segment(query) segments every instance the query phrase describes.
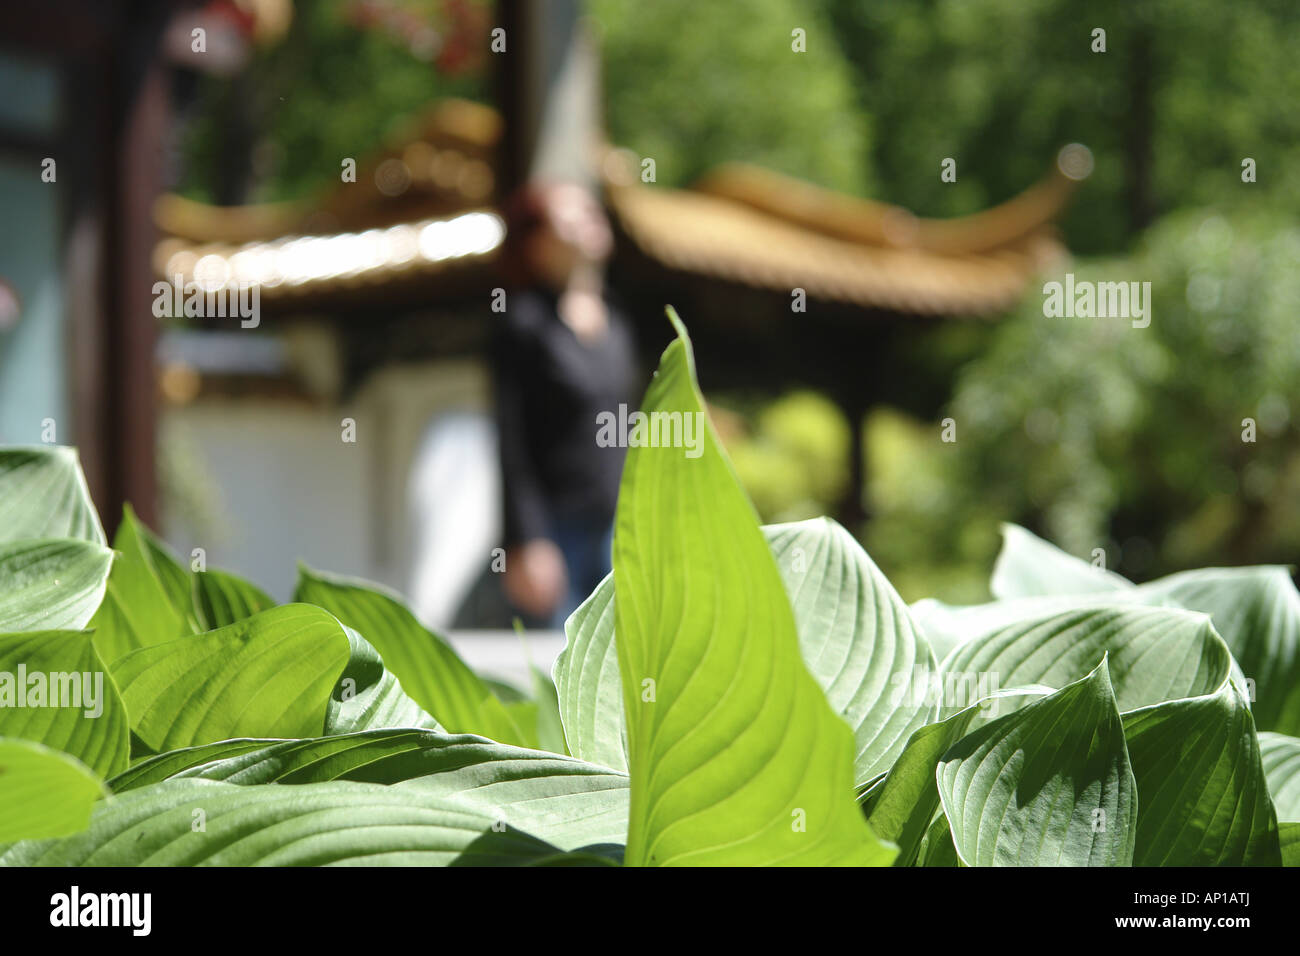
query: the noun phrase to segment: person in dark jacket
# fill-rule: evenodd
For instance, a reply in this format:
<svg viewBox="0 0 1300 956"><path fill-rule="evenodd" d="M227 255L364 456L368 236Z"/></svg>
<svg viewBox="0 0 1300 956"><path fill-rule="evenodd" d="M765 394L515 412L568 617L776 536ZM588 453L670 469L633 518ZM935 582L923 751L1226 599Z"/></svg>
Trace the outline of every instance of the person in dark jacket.
<svg viewBox="0 0 1300 956"><path fill-rule="evenodd" d="M568 182L528 186L508 204L506 260L519 281L508 293L494 348L494 377L504 500L505 594L518 611L533 623L558 627L610 570L612 528L625 448L600 446L596 440L598 415L634 401L639 374L630 324L603 288L603 266L612 249L612 232L600 204L585 188Z"/></svg>

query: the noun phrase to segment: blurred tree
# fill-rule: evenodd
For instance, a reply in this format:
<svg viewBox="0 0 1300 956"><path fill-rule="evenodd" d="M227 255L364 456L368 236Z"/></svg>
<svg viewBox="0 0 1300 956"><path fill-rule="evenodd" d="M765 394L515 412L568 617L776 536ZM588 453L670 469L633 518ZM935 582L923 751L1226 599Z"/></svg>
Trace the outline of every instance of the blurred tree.
<svg viewBox="0 0 1300 956"><path fill-rule="evenodd" d="M334 0L296 4L294 23L282 42L256 51L248 67L233 78L205 77L200 85L191 123L184 133L180 191L193 198L224 203L297 199L338 182L343 157L361 159L384 146L386 136L441 95L487 100L489 87L480 57L470 56L467 47L485 47L488 0Z"/></svg>
<svg viewBox="0 0 1300 956"><path fill-rule="evenodd" d="M859 0L820 0L847 57L854 63L858 97L875 122L874 161L882 198L932 216L967 214L1015 194L1040 176L1060 145L1077 140L1093 149L1097 168L1065 224L1072 249L1090 253L1119 250L1157 215L1177 207L1215 202L1240 184L1241 160L1254 157L1261 171L1255 188L1300 209L1300 181L1284 174L1300 141L1300 111L1285 108L1300 87L1300 7L1291 0L1097 0L1085 5L1065 0L921 0L911 3L864 3ZM942 183L939 163L948 156L957 160L957 182ZM1105 29L1106 52L1093 52L1093 30Z"/></svg>
<svg viewBox="0 0 1300 956"><path fill-rule="evenodd" d="M852 72L825 18L815 7L792 0L748 0L744 3L700 3L695 0L590 0L589 9L601 31L605 65L606 119L612 141L655 160L657 182L682 186L723 161L748 161L860 195L874 188L868 149L871 120L853 95ZM806 52L795 52L795 29L804 31Z"/></svg>
<svg viewBox="0 0 1300 956"><path fill-rule="evenodd" d="M1111 567L1139 580L1199 564L1294 563L1300 547L1300 342L1295 332L1294 304L1300 294L1300 232L1286 213L1258 204L1230 212L1215 208L1172 213L1145 233L1134 256L1121 260L1089 260L1072 266L1077 281L1151 281L1151 325L1139 329L1123 318L1050 318L1043 315L1043 296L1031 295L1019 311L1000 323L986 352L962 370L947 413L957 422L957 442L941 443L938 426L890 420L876 438L891 441L889 450L876 449L873 494L880 511L866 538L884 567L928 568L921 576L942 582L945 571L956 583L946 597L971 601L981 596L955 574L964 566L988 570L998 547L997 523L1007 519L1031 526L1082 558L1104 546Z"/></svg>

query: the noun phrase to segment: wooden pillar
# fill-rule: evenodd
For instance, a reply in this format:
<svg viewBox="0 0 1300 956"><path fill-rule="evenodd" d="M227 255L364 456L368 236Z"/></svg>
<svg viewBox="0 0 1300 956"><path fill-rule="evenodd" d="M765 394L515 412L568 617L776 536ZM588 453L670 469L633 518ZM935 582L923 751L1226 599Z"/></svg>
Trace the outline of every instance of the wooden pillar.
<svg viewBox="0 0 1300 956"><path fill-rule="evenodd" d="M158 528L156 453L157 391L154 361L159 322L152 314L154 276L150 257L158 237L152 219L152 206L164 182L164 153L169 115L168 70L160 47L169 9L165 3L142 4L118 24L111 106L110 151L103 157L110 170L106 228L106 334L102 340L105 378L103 382L107 500L99 503L108 529L119 523L122 503L129 501L144 522Z"/></svg>
<svg viewBox="0 0 1300 956"><path fill-rule="evenodd" d="M496 25L506 30L506 52L495 55L497 98L504 122L500 169L502 193L507 195L530 178L563 179L594 182L596 172L592 164L600 132L598 51L586 28L579 0L498 0Z"/></svg>

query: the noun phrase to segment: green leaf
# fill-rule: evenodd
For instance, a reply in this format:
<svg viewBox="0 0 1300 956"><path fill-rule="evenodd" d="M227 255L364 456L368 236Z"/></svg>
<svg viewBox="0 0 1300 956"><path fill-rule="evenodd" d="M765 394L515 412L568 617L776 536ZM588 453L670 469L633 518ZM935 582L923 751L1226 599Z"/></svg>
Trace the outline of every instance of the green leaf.
<svg viewBox="0 0 1300 956"><path fill-rule="evenodd" d="M1144 600L1174 602L1183 607L1209 614L1246 677L1255 682L1251 706L1259 729L1300 736L1300 597L1287 568L1276 566L1238 568L1213 568L1179 573L1139 587Z"/></svg>
<svg viewBox="0 0 1300 956"><path fill-rule="evenodd" d="M211 630L229 625L275 606L276 602L268 595L250 582L232 573L214 569L193 573L193 602L199 626L202 630Z"/></svg>
<svg viewBox="0 0 1300 956"><path fill-rule="evenodd" d="M1138 588L1130 591L1014 598L967 606L951 605L932 599L924 599L909 606L911 614L942 661L957 647L977 638L986 636L1011 625L1077 609L1119 607L1140 604Z"/></svg>
<svg viewBox="0 0 1300 956"><path fill-rule="evenodd" d="M1106 593L1133 589L1134 585L1123 577L1068 554L1023 528L1013 524L1002 524L1003 545L995 564L989 588L995 598L1003 599L1074 593L1098 592Z"/></svg>
<svg viewBox="0 0 1300 956"><path fill-rule="evenodd" d="M91 500L76 450L66 446L34 446L0 448L0 542L42 538L78 538L105 546L106 537Z"/></svg>
<svg viewBox="0 0 1300 956"><path fill-rule="evenodd" d="M679 441L630 448L619 495L614 544L617 646L624 695L632 792L626 858L627 865L888 864L894 853L872 834L853 799L853 742L851 729L833 712L802 660L794 619L778 571L757 520L704 413L685 329L669 310L679 336L665 352L643 406L649 420L666 429L676 415Z"/></svg>
<svg viewBox="0 0 1300 956"><path fill-rule="evenodd" d="M113 669L139 739L157 752L234 738L255 736L288 738L318 736L328 724L334 730L360 730L384 719L416 719L422 712L403 695L394 677L386 673L372 648L321 608L297 604L270 609L224 628L141 649L120 660Z"/></svg>
<svg viewBox="0 0 1300 956"><path fill-rule="evenodd" d="M499 744L468 735L452 736L429 731L396 729L294 741L235 741L161 755L143 762L109 783L117 793L176 777L214 779L245 785L297 785L338 780L417 786L440 799L452 800L569 850L593 843L622 843L627 832L628 776L567 757Z"/></svg>
<svg viewBox="0 0 1300 956"><path fill-rule="evenodd" d="M553 665L553 675L568 752L591 762L623 771L627 771L626 724L623 713L622 690L615 639L614 579L611 571L565 622L566 644Z"/></svg>
<svg viewBox="0 0 1300 956"><path fill-rule="evenodd" d="M0 844L19 840L57 837L79 832L88 826L94 802L104 793L101 782L85 765L71 756L30 741L0 737Z"/></svg>
<svg viewBox="0 0 1300 956"><path fill-rule="evenodd" d="M406 694L396 676L387 670L376 649L350 628L343 627L349 646L349 659L329 699L323 731L324 736L392 727L442 729L433 717L422 710L416 702Z"/></svg>
<svg viewBox="0 0 1300 956"><path fill-rule="evenodd" d="M163 753L143 756L125 770L109 779L106 785L115 793L135 789L169 779L193 768L283 742L275 738L238 738L171 750Z"/></svg>
<svg viewBox="0 0 1300 956"><path fill-rule="evenodd" d="M95 645L102 658L111 664L132 651L170 641L197 630L192 615L188 580L182 585L178 576L187 574L138 520L128 504L114 539L113 550L117 552L103 602L90 624L95 633Z"/></svg>
<svg viewBox="0 0 1300 956"><path fill-rule="evenodd" d="M920 845L918 853L918 865L924 867L947 868L956 868L962 866L955 850L948 819L940 812L931 823Z"/></svg>
<svg viewBox="0 0 1300 956"><path fill-rule="evenodd" d="M856 540L836 522L824 518L766 527L762 529L781 573L795 619L803 661L826 694L831 707L856 731L855 784L859 786L888 769L906 744L909 735L937 714L936 667L929 645L913 623L905 604ZM555 666L556 683L561 690L561 710L571 750L589 760L622 769L626 767L624 723L614 630L614 588L611 574L565 623L568 641Z"/></svg>
<svg viewBox="0 0 1300 956"><path fill-rule="evenodd" d="M1017 623L957 647L942 664L945 714L966 706L997 687L1041 684L1057 688L1078 680L1094 669L1105 654L1109 653L1108 681L1112 676L1120 709L1125 711L1171 699L1213 693L1231 672L1231 657L1207 616L1177 608L1126 607L1084 608Z"/></svg>
<svg viewBox="0 0 1300 956"><path fill-rule="evenodd" d="M89 633L76 631L46 631L0 635L0 736L30 740L70 754L104 778L125 768L129 759L128 713L111 676L96 652Z"/></svg>
<svg viewBox="0 0 1300 956"><path fill-rule="evenodd" d="M322 607L371 642L408 694L451 733L477 733L507 743L524 742L522 733L485 683L464 663L445 640L422 626L400 598L371 583L315 571L301 565L294 600Z"/></svg>
<svg viewBox="0 0 1300 956"><path fill-rule="evenodd" d="M1277 566L1202 569L1178 573L1134 588L1121 576L1099 571L1015 526L1004 526L1005 542L994 571L993 592L1000 598L1047 595L1083 604L1099 599L1108 603L1138 602L1149 605L1176 606L1208 614L1246 677L1255 684L1250 699L1258 728L1300 736L1300 598L1288 568ZM1044 608L1016 607L1014 602L996 602L985 606L947 609L930 605L922 609L927 633L949 646L954 635L1008 624Z"/></svg>
<svg viewBox="0 0 1300 956"><path fill-rule="evenodd" d="M112 552L102 545L82 539L65 538L6 542L0 545L0 631L13 632L32 630L83 629L91 619L103 598L112 560Z"/></svg>
<svg viewBox="0 0 1300 956"><path fill-rule="evenodd" d="M1300 822L1287 822L1279 824L1279 840L1283 867L1300 867Z"/></svg>
<svg viewBox="0 0 1300 956"><path fill-rule="evenodd" d="M518 730L523 742L518 745L533 749L539 748L538 726L539 708L537 702L533 700L524 699L502 703L513 724Z"/></svg>
<svg viewBox="0 0 1300 956"><path fill-rule="evenodd" d="M937 666L927 641L915 626L905 603L853 536L833 520L824 518L764 528L793 610L805 664L824 691L831 708L855 729L855 783L860 784L891 767L912 734L938 713L938 701L933 692Z"/></svg>
<svg viewBox="0 0 1300 956"><path fill-rule="evenodd" d="M493 818L415 788L343 782L287 786L246 787L206 780L174 780L122 794L97 806L88 831L60 840L19 842L0 855L0 866L192 866L447 865L468 853L497 865L529 863L555 856L560 851L521 831L492 832ZM483 844L474 845L484 834L492 834Z"/></svg>
<svg viewBox="0 0 1300 956"><path fill-rule="evenodd" d="M536 723L537 727L539 749L561 754L568 754L559 708L558 692L552 680L545 672L530 663L530 671L532 678L537 711Z"/></svg>
<svg viewBox="0 0 1300 956"><path fill-rule="evenodd" d="M1074 866L1124 866L1132 864L1138 805L1137 789L1125 744L1123 728L1105 659L1089 675L1054 694L978 729L950 748L938 764L937 778L943 806L960 860L967 865Z"/></svg>
<svg viewBox="0 0 1300 956"><path fill-rule="evenodd" d="M1258 736L1258 743L1263 769L1279 821L1300 822L1300 739L1271 732L1260 732Z"/></svg>
<svg viewBox="0 0 1300 956"><path fill-rule="evenodd" d="M1226 679L1214 694L1171 701L1127 713L1123 717L1127 745L1140 796L1133 864L1141 866L1235 866L1280 864L1276 817L1269 796L1250 710L1239 689Z"/></svg>
<svg viewBox="0 0 1300 956"><path fill-rule="evenodd" d="M940 806L940 799L936 779L936 770L944 753L967 733L979 705L975 704L944 720L922 727L913 734L899 758L875 792L868 815L868 823L880 838L894 843L900 848L894 866L912 866L919 854L921 845Z"/></svg>

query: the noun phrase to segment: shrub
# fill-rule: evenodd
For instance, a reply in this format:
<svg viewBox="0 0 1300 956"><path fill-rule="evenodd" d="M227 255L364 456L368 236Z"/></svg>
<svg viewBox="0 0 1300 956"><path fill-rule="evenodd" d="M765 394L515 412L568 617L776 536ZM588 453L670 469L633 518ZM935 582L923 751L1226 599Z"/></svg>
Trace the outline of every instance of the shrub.
<svg viewBox="0 0 1300 956"><path fill-rule="evenodd" d="M1137 587L1010 527L992 581L995 603L958 609L927 601L909 608L849 533L825 518L762 528L710 427L700 456L670 445L630 449L618 505L613 572L568 621L568 647L527 699L504 699L387 590L302 567L294 603L281 606L237 575L181 564L127 509L110 552L71 450L10 448L0 455L0 837L0 865L145 864L767 865L982 865L1277 864L1296 857L1300 791L1300 598L1283 570L1265 567L1191 572ZM645 400L644 411L704 415L686 330L678 325Z"/></svg>

